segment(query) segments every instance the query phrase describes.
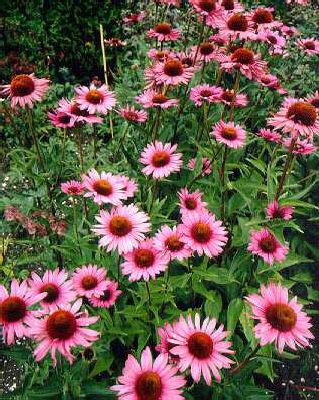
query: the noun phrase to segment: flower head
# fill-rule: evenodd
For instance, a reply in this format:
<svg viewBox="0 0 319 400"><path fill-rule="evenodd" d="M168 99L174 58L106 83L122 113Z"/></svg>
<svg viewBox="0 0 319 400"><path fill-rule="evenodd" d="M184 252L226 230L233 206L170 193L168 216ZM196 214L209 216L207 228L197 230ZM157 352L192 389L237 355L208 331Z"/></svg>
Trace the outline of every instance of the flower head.
<svg viewBox="0 0 319 400"><path fill-rule="evenodd" d="M123 197L124 195L123 199L134 197L135 194L138 189L138 186L135 180L127 177L125 176L118 176L119 181L123 184L123 193L124 191Z"/></svg>
<svg viewBox="0 0 319 400"><path fill-rule="evenodd" d="M243 146L245 142L246 137L246 133L244 129L238 125L235 125L234 122L228 122L226 123L222 120L215 125L214 124L211 134L215 137L218 142L223 143L229 147L234 148L238 148Z"/></svg>
<svg viewBox="0 0 319 400"><path fill-rule="evenodd" d="M217 20L217 26L219 29L219 36L226 39L230 38L233 40L237 39L244 40L255 40L256 36L252 28L253 24L249 18L242 13L234 13L230 14L225 14L224 17Z"/></svg>
<svg viewBox="0 0 319 400"><path fill-rule="evenodd" d="M230 106L235 107L243 107L247 105L248 104L248 100L246 94L236 93L232 90L230 90L224 89L220 96L219 101L230 107Z"/></svg>
<svg viewBox="0 0 319 400"><path fill-rule="evenodd" d="M198 190L197 189L194 193L189 192L187 188L183 188L178 194L180 202L179 201L180 210L181 214L191 213L191 214L203 211L207 205L207 203L202 201L202 198L203 194Z"/></svg>
<svg viewBox="0 0 319 400"><path fill-rule="evenodd" d="M106 85L103 85L99 87L95 87L93 84L89 87L81 86L75 90L77 94L76 99L78 105L81 110L88 110L89 114L93 114L97 113L106 114L115 106L116 102L115 96L114 92L109 91Z"/></svg>
<svg viewBox="0 0 319 400"><path fill-rule="evenodd" d="M88 298L94 295L102 294L102 286L106 279L106 272L105 268L94 265L88 264L90 265L85 265L77 268L74 272L72 278L74 288L78 296L84 296Z"/></svg>
<svg viewBox="0 0 319 400"><path fill-rule="evenodd" d="M278 202L274 201L269 204L268 205L266 209L267 217L269 219L279 218L285 220L289 220L291 219L293 214L294 208L290 206L280 206Z"/></svg>
<svg viewBox="0 0 319 400"><path fill-rule="evenodd" d="M164 94L161 92L151 89L149 89L145 91L140 95L136 97L137 102L143 106L145 108L151 108L151 107L167 109L168 108L177 106L179 101L177 99L173 99L169 98Z"/></svg>
<svg viewBox="0 0 319 400"><path fill-rule="evenodd" d="M301 39L297 40L297 44L301 49L305 51L306 54L310 56L314 56L319 54L319 40L317 40L313 38L308 38L306 39Z"/></svg>
<svg viewBox="0 0 319 400"><path fill-rule="evenodd" d="M277 132L275 132L269 129L262 128L258 133L258 135L271 142L280 143L282 142L282 136Z"/></svg>
<svg viewBox="0 0 319 400"><path fill-rule="evenodd" d="M211 86L207 84L202 84L191 88L190 95L190 99L194 102L196 106L201 106L204 102L211 103L218 102L223 92L221 88L215 86Z"/></svg>
<svg viewBox="0 0 319 400"><path fill-rule="evenodd" d="M80 195L82 194L85 188L84 184L81 182L73 180L69 181L68 181L61 184L61 191L66 194L71 195L76 195L74 196Z"/></svg>
<svg viewBox="0 0 319 400"><path fill-rule="evenodd" d="M187 245L182 233L179 225L172 228L165 224L156 234L153 240L155 248L160 251L168 254L171 260L173 259L177 259L181 261L186 258L190 257L192 255L192 251Z"/></svg>
<svg viewBox="0 0 319 400"><path fill-rule="evenodd" d="M277 239L268 229L265 228L259 231L251 231L250 242L248 248L250 252L259 256L263 258L265 262L271 265L275 262L280 262L286 259L286 255L288 252L288 248L280 243Z"/></svg>
<svg viewBox="0 0 319 400"><path fill-rule="evenodd" d="M57 112L61 112L66 114L73 118L75 124L83 123L87 123L91 124L96 123L100 123L102 122L102 118L90 113L86 110L85 109L81 109L78 103L74 99L70 101L64 98L62 98L59 102Z"/></svg>
<svg viewBox="0 0 319 400"><path fill-rule="evenodd" d="M210 175L212 171L211 162L207 157L203 157L201 161L202 161L202 176L209 175ZM196 159L194 158L192 159L190 159L188 163L188 167L190 170L194 170L196 165Z"/></svg>
<svg viewBox="0 0 319 400"><path fill-rule="evenodd" d="M91 296L89 300L91 304L95 307L101 307L108 308L114 305L117 299L122 292L121 290L118 290L118 283L114 281L109 280L105 280L107 281L104 281L101 287L102 291L101 294L97 293Z"/></svg>
<svg viewBox="0 0 319 400"><path fill-rule="evenodd" d="M158 40L159 42L166 41L175 41L179 39L180 37L180 33L178 29L173 29L171 25L170 24L165 22L160 22L162 23L158 23L155 27L151 29L147 32L147 36L150 38L154 38Z"/></svg>
<svg viewBox="0 0 319 400"><path fill-rule="evenodd" d="M192 66L188 67L182 64L182 62L177 58L169 58L163 62L159 62L153 67L154 77L157 84L173 85L187 84L192 77L194 72L194 68Z"/></svg>
<svg viewBox="0 0 319 400"><path fill-rule="evenodd" d="M126 106L125 108L121 108L118 112L119 115L126 120L130 122L143 123L147 120L147 113L143 110L136 110L135 107L131 106Z"/></svg>
<svg viewBox="0 0 319 400"><path fill-rule="evenodd" d="M69 128L74 126L75 121L75 117L68 114L64 112L58 111L54 112L48 112L48 117L53 125L57 127L64 128Z"/></svg>

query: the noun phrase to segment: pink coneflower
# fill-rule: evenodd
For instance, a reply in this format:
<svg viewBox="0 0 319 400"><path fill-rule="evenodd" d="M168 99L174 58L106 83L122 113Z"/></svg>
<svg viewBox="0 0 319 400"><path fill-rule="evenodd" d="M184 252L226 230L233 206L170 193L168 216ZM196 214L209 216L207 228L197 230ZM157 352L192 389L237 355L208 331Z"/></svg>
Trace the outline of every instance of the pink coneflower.
<svg viewBox="0 0 319 400"><path fill-rule="evenodd" d="M164 144L160 141L156 141L148 145L144 149L142 153L141 152L140 162L147 166L142 169L142 172L146 175L152 175L153 179L158 179L169 176L171 173L180 171L182 164L182 153L175 153L176 148L177 150L177 145L172 145L169 143Z"/></svg>
<svg viewBox="0 0 319 400"><path fill-rule="evenodd" d="M88 173L88 175L82 175L83 184L88 192L83 196L88 197L93 197L94 202L100 205L104 203L109 203L115 205L121 204L121 200L126 197L123 190L124 186L122 181L118 177L110 173L103 172L102 171L100 175L95 169L91 169Z"/></svg>
<svg viewBox="0 0 319 400"><path fill-rule="evenodd" d="M57 267L54 271L47 270L41 279L34 271L31 275L32 279L28 279L29 288L31 294L36 295L43 293L46 293L46 295L39 304L45 309L50 311L55 310L57 306L61 306L67 304L75 299L75 293L72 286L72 281L68 280L68 275L63 269L59 270Z"/></svg>
<svg viewBox="0 0 319 400"><path fill-rule="evenodd" d="M108 308L114 305L117 299L122 292L121 290L118 290L118 283L114 281L108 280L107 280L102 283L101 290L102 288L102 293L99 294L97 293L90 297L89 302L95 307L101 307Z"/></svg>
<svg viewBox="0 0 319 400"><path fill-rule="evenodd" d="M180 37L180 31L177 29L173 29L171 25L170 24L165 22L160 22L162 23L158 23L155 27L151 29L147 32L147 36L150 38L154 38L160 42L165 41L175 41L179 39Z"/></svg>
<svg viewBox="0 0 319 400"><path fill-rule="evenodd" d="M282 142L282 136L277 132L275 132L269 129L262 128L258 133L258 135L271 142L280 143Z"/></svg>
<svg viewBox="0 0 319 400"><path fill-rule="evenodd" d="M304 6L308 5L309 4L309 0L286 0L286 3L289 4L293 3L298 4Z"/></svg>
<svg viewBox="0 0 319 400"><path fill-rule="evenodd" d="M157 63L154 67L154 71L155 79L158 85L159 84L172 85L187 84L192 77L194 72L194 67L185 67L179 59L175 58L170 58L165 61L161 63L161 62Z"/></svg>
<svg viewBox="0 0 319 400"><path fill-rule="evenodd" d="M261 286L260 291L262 295L252 294L246 297L248 301L252 306L253 318L260 321L254 328L256 338L260 339L260 345L263 346L269 343L275 342L275 345L280 353L282 353L285 345L296 351L297 346L304 348L309 346L309 339L315 339L309 329L312 327L310 319L302 309L302 305L297 302L297 298L295 297L289 301L288 294L288 289L270 282L269 286Z"/></svg>
<svg viewBox="0 0 319 400"><path fill-rule="evenodd" d="M240 12L244 10L244 7L236 0L220 0L220 4L223 10L227 12L228 13L236 12Z"/></svg>
<svg viewBox="0 0 319 400"><path fill-rule="evenodd" d="M246 133L244 129L238 125L233 122L229 122L225 123L222 119L221 121L214 125L210 134L213 135L217 141L226 145L232 148L238 148L243 146L245 142L246 137Z"/></svg>
<svg viewBox="0 0 319 400"><path fill-rule="evenodd" d="M143 123L148 119L147 113L143 110L136 110L135 107L126 105L128 106L124 108L119 109L118 114L126 120L130 122Z"/></svg>
<svg viewBox="0 0 319 400"><path fill-rule="evenodd" d="M208 41L202 43L198 46L193 46L192 49L192 58L207 63L214 60L218 60L220 55L220 50L216 49L215 45L212 43Z"/></svg>
<svg viewBox="0 0 319 400"><path fill-rule="evenodd" d="M108 252L116 249L121 254L131 251L138 246L139 243L145 239L145 233L149 232L151 226L149 222L149 218L147 214L139 210L134 204L132 204L125 206L121 206L114 208L109 212L104 210L100 210L100 214L95 217L99 224L94 225L93 232L102 237L99 241L99 245L105 247Z"/></svg>
<svg viewBox="0 0 319 400"><path fill-rule="evenodd" d="M265 228L259 231L252 231L250 237L250 242L248 246L248 250L253 253L263 258L265 262L271 265L275 262L280 262L286 259L286 255L288 252L288 248L280 243L277 239L268 229Z"/></svg>
<svg viewBox="0 0 319 400"><path fill-rule="evenodd" d="M74 272L72 278L74 288L78 296L84 296L88 298L95 294L102 294L102 286L106 279L106 270L102 267L98 267L95 265L88 264L90 265L85 265L77 268Z"/></svg>
<svg viewBox="0 0 319 400"><path fill-rule="evenodd" d="M288 206L280 206L278 202L274 201L269 204L268 205L266 209L267 217L268 219L272 219L277 218L285 220L289 220L291 219L293 215L294 207Z"/></svg>
<svg viewBox="0 0 319 400"><path fill-rule="evenodd" d="M172 228L165 224L156 234L153 240L155 248L160 251L168 254L171 260L176 259L181 261L186 258L190 257L192 255L192 251L187 245L182 233L179 225Z"/></svg>
<svg viewBox="0 0 319 400"><path fill-rule="evenodd" d="M73 180L62 183L61 184L61 191L66 194L70 195L74 195L77 196L82 194L85 188L84 184L81 182Z"/></svg>
<svg viewBox="0 0 319 400"><path fill-rule="evenodd" d="M69 128L73 126L75 122L75 117L72 116L63 112L58 111L56 112L48 112L48 117L53 125L60 128Z"/></svg>
<svg viewBox="0 0 319 400"><path fill-rule="evenodd" d="M316 91L313 95L309 95L304 99L308 102L313 106L319 111L319 91Z"/></svg>
<svg viewBox="0 0 319 400"><path fill-rule="evenodd" d="M137 23L141 21L145 18L145 13L143 12L139 12L141 13L132 14L126 15L128 16L123 17L123 22L128 25L131 25Z"/></svg>
<svg viewBox="0 0 319 400"><path fill-rule="evenodd" d="M274 127L275 130L282 130L287 133L289 132L294 137L298 136L298 134L305 136L312 140L314 134L319 134L319 122L317 110L312 104L302 99L297 99L289 97L284 100L284 101L280 109L273 117L268 119L268 124Z"/></svg>
<svg viewBox="0 0 319 400"><path fill-rule="evenodd" d="M215 14L217 9L218 9L218 5L216 0L189 0L196 12L205 17L211 16Z"/></svg>
<svg viewBox="0 0 319 400"><path fill-rule="evenodd" d="M222 102L228 106L237 107L243 107L247 105L248 103L248 99L246 95L240 93L236 93L232 90L230 90L224 89L219 99Z"/></svg>
<svg viewBox="0 0 319 400"><path fill-rule="evenodd" d="M211 103L218 102L223 91L220 87L213 86L206 84L201 84L203 85L198 85L192 88L191 87L190 95L190 99L194 102L196 106L201 106L204 102Z"/></svg>
<svg viewBox="0 0 319 400"><path fill-rule="evenodd" d="M267 63L264 61L260 60L260 56L253 53L250 49L242 47L243 48L238 48L229 56L225 56L224 60L221 60L221 68L230 71L235 68L240 70L248 79L257 79L265 74Z"/></svg>
<svg viewBox="0 0 319 400"><path fill-rule="evenodd" d="M122 40L118 38L111 38L103 41L110 47L120 48L121 47L126 46L127 42Z"/></svg>
<svg viewBox="0 0 319 400"><path fill-rule="evenodd" d="M274 75L266 73L267 74L265 74L257 79L255 80L259 83L264 86L277 91L278 93L283 94L287 94L287 90L282 87L277 77Z"/></svg>
<svg viewBox="0 0 319 400"><path fill-rule="evenodd" d="M142 352L140 365L137 360L131 355L129 355L122 372L122 376L118 378L119 384L110 387L111 390L118 392L118 396L119 400L183 400L182 389L186 382L183 377L177 375L178 369L168 364L168 355L160 354L153 363L151 352L149 346Z"/></svg>
<svg viewBox="0 0 319 400"><path fill-rule="evenodd" d="M154 0L156 1L163 4L172 5L178 7L180 6L181 0Z"/></svg>
<svg viewBox="0 0 319 400"><path fill-rule="evenodd" d="M222 18L218 19L216 25L219 29L218 33L220 37L233 40L237 39L244 40L256 40L256 35L252 29L253 25L250 19L241 13L234 13L232 14L227 14Z"/></svg>
<svg viewBox="0 0 319 400"><path fill-rule="evenodd" d="M308 155L313 153L316 152L317 148L312 142L306 139L302 140L298 137L295 143L294 148L292 151L293 155L294 154ZM288 138L283 141L283 145L289 150L291 147L291 138Z"/></svg>
<svg viewBox="0 0 319 400"><path fill-rule="evenodd" d="M198 190L192 193L189 192L187 188L183 188L178 194L180 202L179 201L180 210L181 214L190 213L197 213L203 211L207 205L207 203L202 201L202 198L203 194Z"/></svg>
<svg viewBox="0 0 319 400"><path fill-rule="evenodd" d="M179 102L177 99L172 99L168 98L165 94L162 93L152 89L149 89L145 91L140 95L135 98L144 108L148 108L155 107L166 109L172 107L177 106Z"/></svg>
<svg viewBox="0 0 319 400"><path fill-rule="evenodd" d="M202 61L201 63L198 59L198 56L195 60L195 55L196 55L194 51L188 51L184 52L177 52L173 55L182 63L182 65L186 68L192 67L194 72L195 72L202 68Z"/></svg>
<svg viewBox="0 0 319 400"><path fill-rule="evenodd" d="M140 243L139 243L138 247L131 251L124 254L124 261L121 265L122 275L129 275L129 281L137 281L142 279L148 282L150 278L155 279L157 275L163 272L167 269L170 258L169 254L164 252L160 251L155 247L152 239L147 239Z"/></svg>
<svg viewBox="0 0 319 400"><path fill-rule="evenodd" d="M168 50L159 50L155 48L151 48L147 53L150 58L155 61L162 62L164 62L166 59L171 58L175 55L174 54L172 51Z"/></svg>
<svg viewBox="0 0 319 400"><path fill-rule="evenodd" d="M206 210L203 210L197 213L182 213L182 219L181 232L184 236L186 242L191 249L200 255L204 254L211 258L217 256L222 252L227 240L227 232L222 223L222 221L216 220L215 216Z"/></svg>
<svg viewBox="0 0 319 400"><path fill-rule="evenodd" d="M211 385L211 372L218 382L222 380L218 369L225 368L229 368L235 362L228 358L223 354L234 354L234 351L230 349L232 342L223 340L230 334L224 330L224 326L220 325L216 331L216 318L211 319L208 317L201 323L199 314L196 312L194 323L191 316L188 316L187 321L182 315L178 322L174 325L174 329L168 341L173 345L169 352L176 356L179 356L178 365L179 369L183 372L190 367L191 376L197 384L200 380L202 374L207 385Z"/></svg>
<svg viewBox="0 0 319 400"><path fill-rule="evenodd" d="M311 56L318 55L319 53L319 40L317 40L313 38L308 38L306 39L301 39L297 40L297 44L300 48L304 50L307 55Z"/></svg>
<svg viewBox="0 0 319 400"><path fill-rule="evenodd" d="M16 76L11 80L10 84L4 85L1 86L1 93L8 96L11 100L11 107L14 107L18 105L24 108L27 106L32 109L34 102L41 101L48 88L49 84L49 80L45 78L36 78L33 73L29 75L21 74Z"/></svg>
<svg viewBox="0 0 319 400"><path fill-rule="evenodd" d="M252 22L253 22L254 26L255 29L260 30L270 29L278 27L279 27L283 24L279 21L275 21L273 14L274 8L270 7L266 8L267 7L259 7L251 11L249 17Z"/></svg>
<svg viewBox="0 0 319 400"><path fill-rule="evenodd" d="M106 114L115 106L116 102L115 96L114 92L109 91L106 85L103 85L98 88L93 85L89 87L81 86L75 89L76 93L77 93L76 100L81 110L88 110L89 114L93 114L97 113Z"/></svg>
<svg viewBox="0 0 319 400"><path fill-rule="evenodd" d="M96 115L88 114L90 113L86 110L81 110L78 103L74 100L70 101L64 98L63 98L59 101L58 105L59 104L57 111L65 113L70 116L74 118L76 124L77 123L82 123L84 122L92 124L95 123L100 123L103 121L101 117L97 117Z"/></svg>
<svg viewBox="0 0 319 400"><path fill-rule="evenodd" d="M201 176L210 175L212 171L211 162L207 157L203 157L201 163L202 161L202 171ZM191 158L188 163L188 167L190 170L194 170L196 165L196 160L195 158Z"/></svg>
<svg viewBox="0 0 319 400"><path fill-rule="evenodd" d="M75 358L71 353L71 348L80 345L88 347L99 338L99 333L86 327L95 323L99 317L88 317L88 315L80 310L83 301L79 299L72 305L70 304L62 307L41 319L34 319L30 325L29 333L36 341L40 342L34 351L34 355L37 362L41 361L49 351L53 360L53 366L56 367L56 350L72 364Z"/></svg>
<svg viewBox="0 0 319 400"><path fill-rule="evenodd" d="M295 27L291 27L286 25L282 25L280 29L281 31L285 36L292 37L298 34L299 32Z"/></svg>
<svg viewBox="0 0 319 400"><path fill-rule="evenodd" d="M0 284L0 322L2 326L3 337L6 344L10 345L15 343L15 337L20 338L24 336L29 336L29 332L25 324L31 323L35 320L34 315L35 311L31 311L29 308L36 303L42 300L46 295L46 293L33 294L29 289L25 280L19 285L18 281L14 279L11 283L11 293L9 294L4 286Z"/></svg>
<svg viewBox="0 0 319 400"><path fill-rule="evenodd" d="M133 179L131 179L125 176L118 176L119 181L123 184L123 193L124 191L123 197L124 195L123 199L134 197L135 194L138 189L138 186L135 180Z"/></svg>
<svg viewBox="0 0 319 400"><path fill-rule="evenodd" d="M163 327L158 328L158 334L160 342L155 348L157 352L168 355L168 356L171 361L177 360L180 358L178 357L174 357L171 353L170 355L170 350L174 345L169 342L170 341L168 340L172 338L172 334L174 331L174 327L176 326L176 322L171 323L173 324L167 323L165 323Z"/></svg>
<svg viewBox="0 0 319 400"><path fill-rule="evenodd" d="M266 43L270 46L273 55L274 54L283 54L284 52L284 48L286 44L286 39L282 36L278 34L278 33L271 30L262 30L258 35L258 39Z"/></svg>

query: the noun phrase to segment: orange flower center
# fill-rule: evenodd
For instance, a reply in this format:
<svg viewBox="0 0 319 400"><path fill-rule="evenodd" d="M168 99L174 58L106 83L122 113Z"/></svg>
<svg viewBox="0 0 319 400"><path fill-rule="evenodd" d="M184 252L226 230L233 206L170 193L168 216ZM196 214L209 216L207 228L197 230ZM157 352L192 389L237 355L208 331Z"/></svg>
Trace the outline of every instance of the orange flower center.
<svg viewBox="0 0 319 400"><path fill-rule="evenodd" d="M234 9L235 3L234 5L234 0L223 0L221 4L225 9L225 10L229 10L229 11Z"/></svg>
<svg viewBox="0 0 319 400"><path fill-rule="evenodd" d="M166 35L170 34L172 29L170 24L166 23L160 23L156 25L154 29L156 33L157 33L161 34Z"/></svg>
<svg viewBox="0 0 319 400"><path fill-rule="evenodd" d="M196 332L189 337L188 342L188 348L191 354L197 358L200 359L204 359L208 358L211 354L213 350L213 342L210 336L207 334L203 332Z"/></svg>
<svg viewBox="0 0 319 400"><path fill-rule="evenodd" d="M214 45L209 42L205 42L201 44L199 50L202 55L209 55L213 53L214 51Z"/></svg>
<svg viewBox="0 0 319 400"><path fill-rule="evenodd" d="M180 76L182 75L184 70L183 67L182 63L178 60L174 59L174 60L167 60L164 66L164 72L166 75L171 77Z"/></svg>
<svg viewBox="0 0 319 400"><path fill-rule="evenodd" d="M232 55L231 57L232 61L234 61L244 65L248 65L253 63L254 59L254 54L251 50L244 48L240 48L236 50L235 50Z"/></svg>
<svg viewBox="0 0 319 400"><path fill-rule="evenodd" d="M184 244L179 238L177 235L172 234L172 235L167 238L165 242L166 247L171 251L178 251L184 248Z"/></svg>
<svg viewBox="0 0 319 400"><path fill-rule="evenodd" d="M278 330L281 332L287 332L291 330L296 324L297 320L297 316L295 312L289 305L280 303L276 303L269 306L266 310L266 317L267 321L273 328Z"/></svg>
<svg viewBox="0 0 319 400"><path fill-rule="evenodd" d="M210 90L206 89L205 91L205 89L201 91L200 94L202 97L207 98L211 96L212 94L212 92Z"/></svg>
<svg viewBox="0 0 319 400"><path fill-rule="evenodd" d="M164 58L167 56L167 52L163 51L158 51L155 56L156 59L161 61L165 59Z"/></svg>
<svg viewBox="0 0 319 400"><path fill-rule="evenodd" d="M287 117L291 119L296 123L300 123L307 126L311 126L315 124L317 117L317 112L315 107L311 104L307 102L298 101L290 106L287 113Z"/></svg>
<svg viewBox="0 0 319 400"><path fill-rule="evenodd" d="M33 80L27 75L23 74L15 76L12 80L10 87L11 95L21 97L29 95L35 90L35 85Z"/></svg>
<svg viewBox="0 0 319 400"><path fill-rule="evenodd" d="M113 235L121 237L126 235L132 231L132 224L129 219L123 216L113 216L111 220L110 219L109 228L110 230Z"/></svg>
<svg viewBox="0 0 319 400"><path fill-rule="evenodd" d="M214 0L201 0L199 1L198 2L198 6L202 11L209 12L214 11L216 7L216 1Z"/></svg>
<svg viewBox="0 0 319 400"><path fill-rule="evenodd" d="M243 32L247 30L248 26L248 23L246 18L244 15L237 13L236 13L227 21L227 25L230 30Z"/></svg>
<svg viewBox="0 0 319 400"><path fill-rule="evenodd" d="M95 181L93 185L93 189L99 194L104 196L108 196L113 192L113 188L109 181L105 179L100 179L96 181Z"/></svg>
<svg viewBox="0 0 319 400"><path fill-rule="evenodd" d="M54 284L50 283L45 285L41 288L41 292L47 292L47 296L42 300L47 303L52 303L58 299L59 295L60 292L58 287Z"/></svg>
<svg viewBox="0 0 319 400"><path fill-rule="evenodd" d="M166 166L170 161L170 154L165 151L158 151L153 155L152 160L152 164L156 167L158 168Z"/></svg>
<svg viewBox="0 0 319 400"><path fill-rule="evenodd" d="M7 299L0 303L0 322L16 322L22 319L26 314L27 309L24 300L19 297L13 296L11 296L7 298Z"/></svg>
<svg viewBox="0 0 319 400"><path fill-rule="evenodd" d="M235 95L233 91L231 90L225 90L222 95L223 96L221 96L223 100L230 103L233 102Z"/></svg>
<svg viewBox="0 0 319 400"><path fill-rule="evenodd" d="M96 278L97 277L95 277L91 275L84 276L81 282L81 286L86 290L90 290L96 287L98 282Z"/></svg>
<svg viewBox="0 0 319 400"><path fill-rule="evenodd" d="M222 137L228 140L235 140L237 137L237 133L235 128L229 127L224 127L221 133Z"/></svg>
<svg viewBox="0 0 319 400"><path fill-rule="evenodd" d="M158 373L152 371L148 371L142 373L138 378L135 385L135 389L138 396L138 400L158 400L161 398L162 390L162 386L161 379Z"/></svg>
<svg viewBox="0 0 319 400"><path fill-rule="evenodd" d="M166 102L167 101L167 97L161 93L157 93L159 94L155 94L152 99L152 102L156 104L162 104Z"/></svg>
<svg viewBox="0 0 319 400"><path fill-rule="evenodd" d="M185 205L187 209L192 210L196 209L197 205L197 203L195 199L191 198L186 198L185 201Z"/></svg>
<svg viewBox="0 0 319 400"><path fill-rule="evenodd" d="M134 252L134 260L138 267L141 268L148 268L153 265L155 258L154 254L151 250L147 249L139 249Z"/></svg>
<svg viewBox="0 0 319 400"><path fill-rule="evenodd" d="M304 42L303 46L307 49L311 50L315 50L315 46L314 42L310 41L306 41L308 42Z"/></svg>
<svg viewBox="0 0 319 400"><path fill-rule="evenodd" d="M71 113L77 116L81 116L85 117L89 115L89 114L87 110L81 110L78 105L79 104L73 103L71 107Z"/></svg>
<svg viewBox="0 0 319 400"><path fill-rule="evenodd" d="M76 319L74 315L70 311L60 310L56 311L48 317L46 324L46 329L50 337L54 339L66 340L73 336L77 328Z"/></svg>
<svg viewBox="0 0 319 400"><path fill-rule="evenodd" d="M207 243L210 239L212 235L212 232L210 226L206 223L202 222L198 222L193 225L193 226L191 230L191 235L197 242L202 243Z"/></svg>
<svg viewBox="0 0 319 400"><path fill-rule="evenodd" d="M265 252L268 253L272 253L276 250L277 246L277 244L275 238L271 235L268 236L261 240L260 245L261 249Z"/></svg>
<svg viewBox="0 0 319 400"><path fill-rule="evenodd" d="M255 23L260 24L272 23L273 19L272 13L265 9L260 8L256 10L252 18Z"/></svg>
<svg viewBox="0 0 319 400"><path fill-rule="evenodd" d="M89 103L96 104L100 104L103 99L104 98L102 93L98 90L96 89L92 89L86 94L85 98Z"/></svg>

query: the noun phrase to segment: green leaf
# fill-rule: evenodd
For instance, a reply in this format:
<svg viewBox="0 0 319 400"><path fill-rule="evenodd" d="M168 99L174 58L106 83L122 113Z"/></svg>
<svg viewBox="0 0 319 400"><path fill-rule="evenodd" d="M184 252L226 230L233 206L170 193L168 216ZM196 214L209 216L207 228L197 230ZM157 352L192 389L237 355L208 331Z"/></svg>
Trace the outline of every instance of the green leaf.
<svg viewBox="0 0 319 400"><path fill-rule="evenodd" d="M236 326L244 305L243 301L241 299L237 298L238 299L233 299L229 304L227 311L227 331L234 332Z"/></svg>

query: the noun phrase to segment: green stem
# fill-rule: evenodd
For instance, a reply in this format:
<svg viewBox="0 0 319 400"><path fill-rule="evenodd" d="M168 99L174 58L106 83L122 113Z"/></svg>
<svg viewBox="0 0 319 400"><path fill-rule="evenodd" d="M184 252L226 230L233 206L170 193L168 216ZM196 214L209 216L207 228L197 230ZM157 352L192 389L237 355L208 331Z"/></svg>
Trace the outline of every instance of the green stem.
<svg viewBox="0 0 319 400"><path fill-rule="evenodd" d="M228 148L229 147L225 146L224 151L220 173L221 183L221 191L222 189L221 198L221 209L220 207L221 217L224 222L225 220L225 199L226 195L225 178L225 172L226 164L228 153Z"/></svg>
<svg viewBox="0 0 319 400"><path fill-rule="evenodd" d="M288 149L288 153L284 167L283 172L280 179L276 192L275 196L275 200L279 200L278 199L282 192L284 187L285 181L289 174L288 172L289 170L290 165L294 157L293 150L295 146L296 140L297 139L293 139L292 138L291 143Z"/></svg>
<svg viewBox="0 0 319 400"><path fill-rule="evenodd" d="M230 113L230 120L231 122L234 118L234 115L235 99L237 93L239 88L240 75L240 71L238 70L237 69L235 81L233 88L234 96L231 104Z"/></svg>
<svg viewBox="0 0 319 400"><path fill-rule="evenodd" d="M82 252L79 240L79 236L77 222L77 218L76 205L74 201L74 199L72 199L73 201L73 219L74 233L76 240L77 243L81 254L82 256Z"/></svg>
<svg viewBox="0 0 319 400"><path fill-rule="evenodd" d="M154 203L157 192L158 184L158 180L155 180L154 183L152 194L150 206L149 211L149 213L151 213Z"/></svg>
<svg viewBox="0 0 319 400"><path fill-rule="evenodd" d="M237 366L230 371L231 376L236 374L246 366L249 362L251 358L255 356L259 349L259 345L257 345L243 361Z"/></svg>
<svg viewBox="0 0 319 400"><path fill-rule="evenodd" d="M163 301L160 310L159 314L161 315L164 312L166 300L168 289L168 288L169 281L170 273L169 265L166 274L165 286L164 290Z"/></svg>
<svg viewBox="0 0 319 400"><path fill-rule="evenodd" d="M33 122L33 118L31 110L27 107L26 110L27 119L29 127L30 132L32 136L34 146L35 146L37 157L39 164L43 172L45 172L45 169L43 159L41 153L40 148L35 130L34 129Z"/></svg>
<svg viewBox="0 0 319 400"><path fill-rule="evenodd" d="M78 148L79 156L81 171L83 174L84 170L84 159L83 154L82 137L82 133L80 128L76 128L76 139Z"/></svg>
<svg viewBox="0 0 319 400"><path fill-rule="evenodd" d="M157 108L156 113L154 128L152 134L152 141L155 141L157 138L158 129L160 120L161 108Z"/></svg>

